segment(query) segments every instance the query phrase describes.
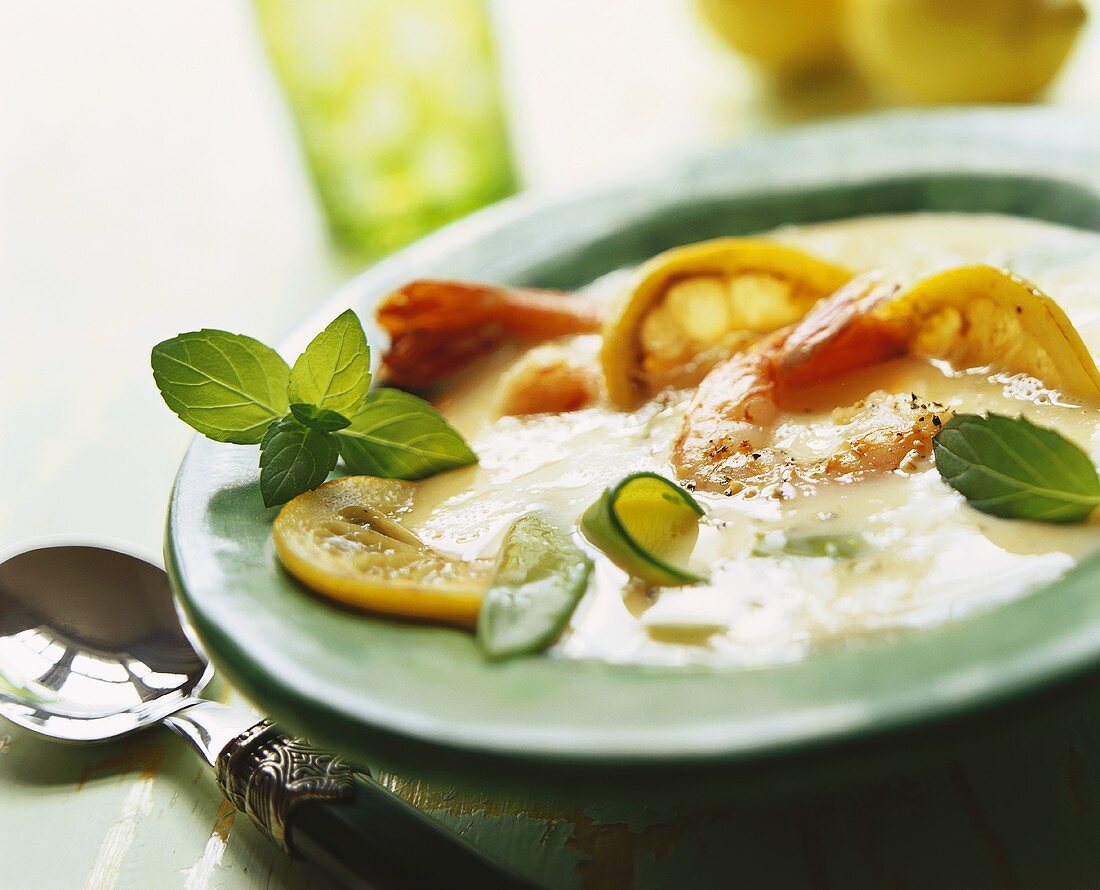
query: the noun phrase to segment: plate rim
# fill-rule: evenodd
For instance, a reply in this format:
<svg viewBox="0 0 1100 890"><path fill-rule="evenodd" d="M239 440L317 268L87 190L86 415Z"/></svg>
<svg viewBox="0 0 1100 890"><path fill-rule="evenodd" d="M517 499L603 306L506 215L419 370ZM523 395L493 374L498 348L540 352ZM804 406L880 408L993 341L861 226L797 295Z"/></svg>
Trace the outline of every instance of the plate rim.
<svg viewBox="0 0 1100 890"><path fill-rule="evenodd" d="M371 741L384 746L406 740L432 748L534 762L655 765L659 763L747 759L888 731L1009 699L1076 674L1100 661L1100 621L1047 641L1034 650L1003 654L996 675L945 678L937 687L912 689L906 694L831 711L809 708L753 726L731 726L728 720L694 730L651 734L631 740L605 733L532 734L525 726L514 732L486 732L428 718L409 710L349 708L345 698L329 688L326 695L282 664L261 664L251 657L240 633L224 627L215 604L222 592L200 587L191 568L202 552L189 552L183 527L194 510L193 496L204 497L197 470L205 460L223 468L233 463L222 446L195 437L183 461L171 496L165 542L165 560L178 600L213 658L237 685L280 719L359 749ZM450 225L360 274L309 315L279 347L284 353L299 350L335 310L365 303L408 276L404 270L426 266L538 218L595 208L600 213L571 238L574 243L606 225L609 204L623 223L659 198L668 201L670 180L696 188L710 184L715 195L734 196L745 193L745 179L724 190L712 188L730 162L804 153L809 147L853 145L861 138L880 139L878 152L911 139L916 128L944 140L937 151L895 166L894 175L933 177L953 173L1028 175L1063 179L1095 191L1100 184L1100 120L1050 107L885 113L814 124L756 138L681 161L675 168L625 177L621 181L551 197L523 193ZM756 193L869 182L889 178L889 169L860 168L858 151L854 156L832 157L829 177L763 176ZM554 670L651 677L666 670L636 666L553 661ZM966 150L977 145L988 153L993 141L1007 136L1016 140L993 160ZM917 631L888 646L897 653L921 644L931 632ZM986 613L954 622L936 633L956 632L990 616ZM1037 599L1030 596L994 609L997 614ZM684 681L703 672L711 679L716 672L687 670L677 674ZM1099 556L1084 563L1079 573L1092 572ZM347 742L357 732L363 739Z"/></svg>

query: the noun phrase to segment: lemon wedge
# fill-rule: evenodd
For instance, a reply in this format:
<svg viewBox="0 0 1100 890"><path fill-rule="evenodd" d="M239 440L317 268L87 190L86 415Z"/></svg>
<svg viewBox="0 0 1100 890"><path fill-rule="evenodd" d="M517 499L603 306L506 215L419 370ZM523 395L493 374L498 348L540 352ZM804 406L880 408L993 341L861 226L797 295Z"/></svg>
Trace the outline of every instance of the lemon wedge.
<svg viewBox="0 0 1100 890"><path fill-rule="evenodd" d="M416 619L437 621L467 627L473 625L494 569L491 561L461 561L428 547L394 519L410 507L415 485L405 481L364 476L352 476L333 480L292 499L283 507L272 526L276 551L284 567L299 581L328 598L372 611Z"/></svg>
<svg viewBox="0 0 1100 890"><path fill-rule="evenodd" d="M698 519L703 513L702 508L688 492L669 480L655 473L642 472L630 475L604 491L598 500L588 508L581 518L580 527L584 536L613 562L629 574L651 584L666 586L678 586L700 582L705 579L675 564L686 561L698 535Z"/></svg>
<svg viewBox="0 0 1100 890"><path fill-rule="evenodd" d="M610 399L617 406L630 409L661 390L694 385L722 359L749 346L765 334L798 320L819 299L837 289L853 276L850 271L790 247L765 240L725 238L668 250L639 267L633 285L621 297L604 326L600 358Z"/></svg>
<svg viewBox="0 0 1100 890"><path fill-rule="evenodd" d="M838 32L840 0L694 0L697 10L716 35L738 51L770 69L793 74L836 62L842 58Z"/></svg>
<svg viewBox="0 0 1100 890"><path fill-rule="evenodd" d="M1060 307L1027 280L989 266L969 266L945 271L922 281L880 310L884 315L908 325L912 353L943 359L956 368L988 367L1013 374L1025 374L1069 397L1100 405L1100 370L1075 328Z"/></svg>
<svg viewBox="0 0 1100 890"><path fill-rule="evenodd" d="M896 101L927 104L1031 101L1052 81L1064 63L1089 15L1081 0L846 0L841 9L841 37L850 59L867 80Z"/></svg>

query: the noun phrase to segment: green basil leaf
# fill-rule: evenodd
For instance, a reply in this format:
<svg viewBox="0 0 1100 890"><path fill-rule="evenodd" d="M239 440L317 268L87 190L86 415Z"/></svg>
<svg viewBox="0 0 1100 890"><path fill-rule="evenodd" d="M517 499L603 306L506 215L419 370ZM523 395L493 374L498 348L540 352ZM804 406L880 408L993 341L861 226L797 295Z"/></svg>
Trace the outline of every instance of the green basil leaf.
<svg viewBox="0 0 1100 890"><path fill-rule="evenodd" d="M268 507L284 503L301 493L315 488L325 481L330 471L335 467L338 457L338 447L331 435L305 426L289 415L271 424L261 443L260 464L260 485L263 501Z"/></svg>
<svg viewBox="0 0 1100 890"><path fill-rule="evenodd" d="M517 519L507 533L498 558L494 575L480 607L477 624L477 640L487 657L497 659L535 652L547 647L558 637L585 591L592 568L592 561L573 544L568 536L534 513Z"/></svg>
<svg viewBox="0 0 1100 890"><path fill-rule="evenodd" d="M415 480L476 462L476 456L463 439L430 404L421 399L396 389L383 388L370 393L348 428L335 433L345 463L352 472L388 478Z"/></svg>
<svg viewBox="0 0 1100 890"><path fill-rule="evenodd" d="M288 396L291 403L311 404L320 409L327 409L349 417L359 409L368 392L371 379L369 347L360 321L352 310L346 310L313 339L295 362L290 374Z"/></svg>
<svg viewBox="0 0 1100 890"><path fill-rule="evenodd" d="M290 370L286 363L273 349L250 337L212 329L182 334L160 343L152 349L151 362L155 381L167 405L188 425L211 439L238 444L255 444L261 442L269 425L287 412L289 405L286 393Z"/></svg>
<svg viewBox="0 0 1100 890"><path fill-rule="evenodd" d="M1055 431L1039 427L1024 419L991 414L986 416L959 414L948 421L933 440L937 468L945 481L964 496L975 509L995 516L1058 523L1084 521L1100 502L1100 479L1088 455L1080 448Z"/></svg>
<svg viewBox="0 0 1100 890"><path fill-rule="evenodd" d="M290 404L290 410L294 417L301 423L316 430L323 432L333 432L348 427L351 422L347 417L335 411L328 409L319 408L311 404L296 404Z"/></svg>

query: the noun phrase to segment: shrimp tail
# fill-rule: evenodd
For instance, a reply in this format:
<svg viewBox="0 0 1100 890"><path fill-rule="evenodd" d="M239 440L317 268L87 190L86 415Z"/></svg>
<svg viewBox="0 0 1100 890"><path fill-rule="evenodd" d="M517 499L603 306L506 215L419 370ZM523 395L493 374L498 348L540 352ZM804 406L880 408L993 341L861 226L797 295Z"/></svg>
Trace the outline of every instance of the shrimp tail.
<svg viewBox="0 0 1100 890"><path fill-rule="evenodd" d="M778 352L778 376L786 387L797 388L829 379L903 355L908 351L910 333L901 321L889 321L876 314L876 310L894 298L900 289L897 283L885 281L876 273L867 273L856 277L830 297L821 301L789 331Z"/></svg>
<svg viewBox="0 0 1100 890"><path fill-rule="evenodd" d="M417 387L432 385L495 350L511 337L538 339L599 331L603 321L602 307L582 297L557 291L442 280L424 279L408 283L382 300L376 312L377 323L392 339L383 360L383 376L393 384Z"/></svg>

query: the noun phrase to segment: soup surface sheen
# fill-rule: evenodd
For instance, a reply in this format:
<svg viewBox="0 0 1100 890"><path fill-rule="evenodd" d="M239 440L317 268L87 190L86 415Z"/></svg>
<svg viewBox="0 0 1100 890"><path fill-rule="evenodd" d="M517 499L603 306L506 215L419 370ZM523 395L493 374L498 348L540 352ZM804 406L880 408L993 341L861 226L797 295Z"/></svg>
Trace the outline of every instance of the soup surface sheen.
<svg viewBox="0 0 1100 890"><path fill-rule="evenodd" d="M564 657L671 665L751 666L797 659L814 647L862 635L932 626L1019 596L1059 577L1100 543L1093 525L1067 527L997 519L973 510L943 482L935 468L924 465L915 471L819 486L813 494L782 498L698 494L706 513L689 567L710 577L710 584L646 592L584 542L597 564L592 583L554 653ZM569 529L606 486L629 473L650 469L674 479L668 459L690 392L657 399L631 414L600 406L565 414L499 418L496 413L500 375L519 355L514 351L497 355L448 391L437 403L481 457L479 465L422 483L406 524L432 546L464 558L493 556L513 519L537 509ZM861 271L875 269L908 282L947 268L981 262L1014 271L1033 281L1065 309L1095 356L1100 349L1100 236L1024 219L987 215L926 214L862 219L778 230L768 236ZM810 394L801 413L787 417L777 430L776 443L808 458L829 454L839 439L831 408L850 405L871 391L908 392L962 411L1022 415L1061 432L1100 461L1100 414L1095 409L1037 402L1027 382L954 371L923 360L901 358ZM863 539L861 552L848 558L752 554L777 550L790 535L854 536ZM613 273L590 286L594 299L608 298L622 282L624 273ZM565 340L570 350L595 354L600 338L586 335Z"/></svg>

